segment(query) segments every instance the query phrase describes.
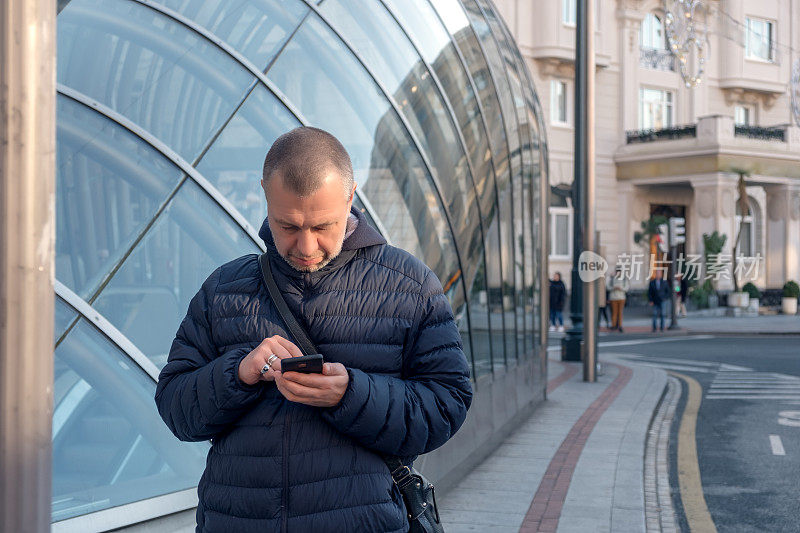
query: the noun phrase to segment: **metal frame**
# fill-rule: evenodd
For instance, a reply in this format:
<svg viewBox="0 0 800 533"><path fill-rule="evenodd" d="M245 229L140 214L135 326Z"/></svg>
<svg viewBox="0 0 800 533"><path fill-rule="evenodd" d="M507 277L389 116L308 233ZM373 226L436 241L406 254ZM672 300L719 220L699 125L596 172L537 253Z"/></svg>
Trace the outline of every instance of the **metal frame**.
<svg viewBox="0 0 800 533"><path fill-rule="evenodd" d="M84 533L88 531L107 531L188 510L197 506L198 500L197 492L195 488L188 489L138 501L51 523L51 533Z"/></svg>
<svg viewBox="0 0 800 533"><path fill-rule="evenodd" d="M108 320L93 307L56 278L55 283L55 293L59 297L77 312L78 316L73 319L63 336L67 335L80 318L84 318L94 325L98 330L110 340L137 365L151 377L154 382L158 382L159 370L152 361L143 354L137 347Z"/></svg>
<svg viewBox="0 0 800 533"><path fill-rule="evenodd" d="M421 147L420 142L411 128L405 116L401 111L394 98L383 84L377 79L361 57L343 37L319 11L318 7L307 0L303 0L306 4L341 42L358 62L380 90L400 120L421 158L441 203L443 212L452 236L459 267L459 273L462 280L461 284L465 305L465 311L468 323L468 334L470 341L470 346L475 346L472 337L471 318L466 290L466 285L463 281L463 262L459 246L453 228L448 206L444 200L436 175L432 171L433 167L427 156Z"/></svg>

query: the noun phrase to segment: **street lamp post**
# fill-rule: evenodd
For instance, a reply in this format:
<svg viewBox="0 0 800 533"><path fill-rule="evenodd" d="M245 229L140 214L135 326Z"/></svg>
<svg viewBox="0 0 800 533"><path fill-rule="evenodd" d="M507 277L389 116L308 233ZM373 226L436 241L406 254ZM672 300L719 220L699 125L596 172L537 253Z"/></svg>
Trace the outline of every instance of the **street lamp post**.
<svg viewBox="0 0 800 533"><path fill-rule="evenodd" d="M581 251L595 249L594 236L595 216L594 205L595 169L595 124L594 115L595 73L594 48L594 0L578 0L577 5L576 27L574 175L572 197L574 214L573 237L573 262L571 276L570 317L573 324L562 340L562 360L575 361L583 360L584 381L596 381L596 327L597 297L594 285L597 281L583 283L579 275L579 262Z"/></svg>

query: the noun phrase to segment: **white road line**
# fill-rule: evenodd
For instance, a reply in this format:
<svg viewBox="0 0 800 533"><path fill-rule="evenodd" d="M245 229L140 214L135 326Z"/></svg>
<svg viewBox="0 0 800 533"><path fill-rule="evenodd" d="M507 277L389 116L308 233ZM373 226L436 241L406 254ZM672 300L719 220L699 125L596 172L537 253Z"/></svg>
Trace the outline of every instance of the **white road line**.
<svg viewBox="0 0 800 533"><path fill-rule="evenodd" d="M692 366L711 367L718 367L720 363L712 362L695 361L684 359L673 358L653 357L641 355L626 355L625 358L629 360L655 362L661 362L669 364L676 364Z"/></svg>
<svg viewBox="0 0 800 533"><path fill-rule="evenodd" d="M738 394L734 395L728 394L723 395L713 394L708 394L705 399L715 399L719 400L724 399L740 399L744 400L751 399L758 399L763 400L767 399L782 400L796 400L800 399L800 394L788 395L771 395L767 394L763 395L747 394Z"/></svg>
<svg viewBox="0 0 800 533"><path fill-rule="evenodd" d="M712 373L715 371L711 369L700 367L694 367L678 365L657 363L658 362L650 363L639 361L631 361L631 363L641 366L653 367L668 370L684 371L700 373Z"/></svg>
<svg viewBox="0 0 800 533"><path fill-rule="evenodd" d="M773 455L781 456L785 456L785 452L780 436L776 435L769 435Z"/></svg>

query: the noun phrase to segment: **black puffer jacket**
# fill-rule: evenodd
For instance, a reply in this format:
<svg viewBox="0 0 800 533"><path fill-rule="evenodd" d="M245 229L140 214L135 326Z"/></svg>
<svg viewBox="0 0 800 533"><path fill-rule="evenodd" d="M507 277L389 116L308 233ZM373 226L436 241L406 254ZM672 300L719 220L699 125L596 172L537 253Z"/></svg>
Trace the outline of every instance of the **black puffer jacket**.
<svg viewBox="0 0 800 533"><path fill-rule="evenodd" d="M179 439L190 441L212 439L205 472L199 484L198 531L234 533L274 531L294 532L405 531L408 526L402 500L379 454L396 454L409 460L444 444L462 425L472 396L467 364L451 309L436 276L419 260L387 243L359 214L359 225L344 244L342 254L316 273L304 274L291 269L277 254L266 221L260 233L267 245L273 272L291 310L300 320L327 361L343 363L351 379L342 401L334 408L315 408L286 401L272 382L248 386L238 381L238 362L265 338L277 334L290 339L263 283L255 255L244 256L220 267L209 277L191 303L175 339L157 387L156 402L162 418Z"/></svg>

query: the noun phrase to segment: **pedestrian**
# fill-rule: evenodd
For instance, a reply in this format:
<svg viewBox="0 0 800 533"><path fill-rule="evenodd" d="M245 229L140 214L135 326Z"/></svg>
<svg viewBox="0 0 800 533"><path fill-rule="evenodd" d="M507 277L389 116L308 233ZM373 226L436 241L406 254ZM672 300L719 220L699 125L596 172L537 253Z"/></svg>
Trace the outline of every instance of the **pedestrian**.
<svg viewBox="0 0 800 533"><path fill-rule="evenodd" d="M648 288L648 305L653 306L652 323L652 332L657 331L657 321L660 322L660 331L664 330L665 317L664 312L665 303L672 298L667 281L663 279L663 273L659 268L654 272L654 277L650 282Z"/></svg>
<svg viewBox="0 0 800 533"><path fill-rule="evenodd" d="M553 331L564 332L563 319L563 309L566 297L566 287L561 278L560 272L555 272L553 278L550 282L550 296L549 300L550 306L550 321L551 325L549 331Z"/></svg>
<svg viewBox="0 0 800 533"><path fill-rule="evenodd" d="M598 311L597 324L599 328L601 316L604 319L607 329L610 329L610 324L608 310L608 294L609 292L605 282L605 278L601 278L596 284L597 290Z"/></svg>
<svg viewBox="0 0 800 533"><path fill-rule="evenodd" d="M688 296L688 282L684 277L682 273L678 272L675 275L675 280L678 309L678 316L687 317L686 301Z"/></svg>
<svg viewBox="0 0 800 533"><path fill-rule="evenodd" d="M629 283L621 267L617 266L614 274L609 281L608 287L609 291L608 300L611 306L612 330L616 330L623 334L624 331L622 326L623 320L623 312L626 300L626 295L629 288Z"/></svg>
<svg viewBox="0 0 800 533"><path fill-rule="evenodd" d="M387 243L352 204L355 187L350 157L336 138L321 129L300 127L276 139L265 159L262 183L269 211L259 233L267 248L265 256L246 255L217 268L200 288L179 328L159 379L155 398L161 417L179 439L189 441L211 440L206 466L198 487L197 532L279 531L283 532L408 531L409 521L401 493L384 458L398 457L409 466L416 456L442 446L462 426L473 395L467 362L450 305L435 274L416 257ZM280 372L284 360L301 355L299 335L291 337L265 282L270 270L288 308L324 356L321 373Z"/></svg>

